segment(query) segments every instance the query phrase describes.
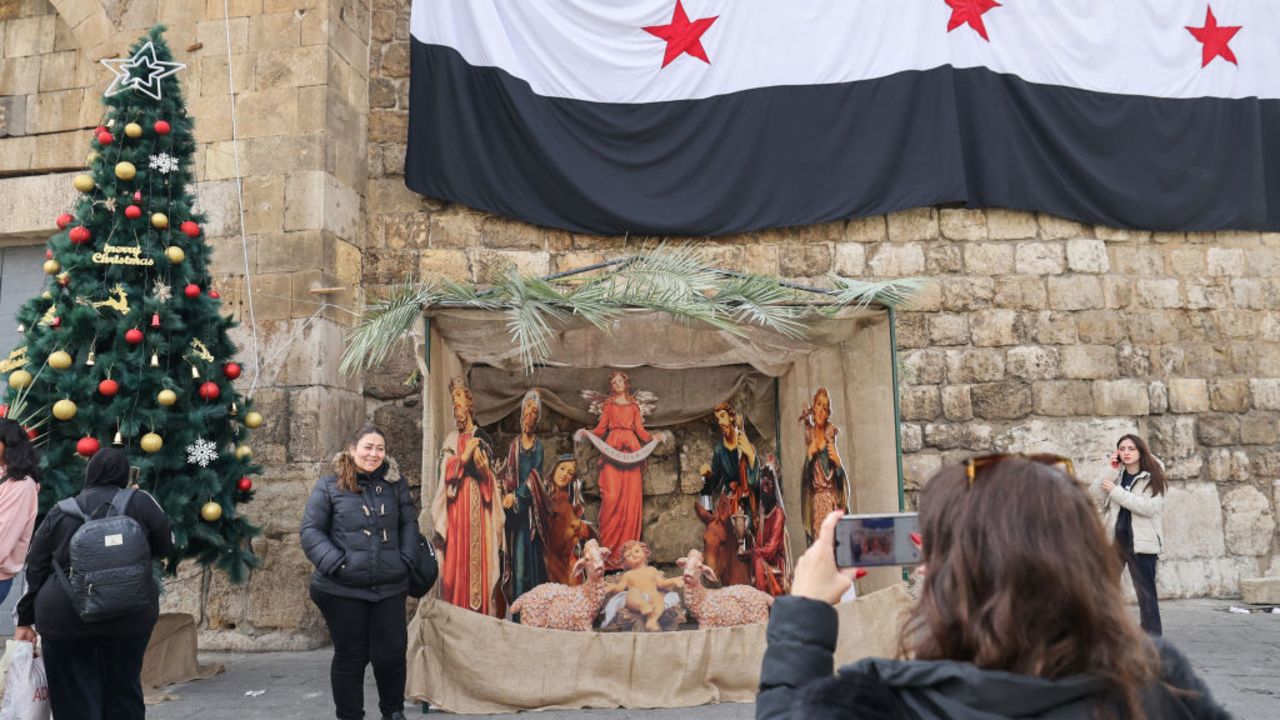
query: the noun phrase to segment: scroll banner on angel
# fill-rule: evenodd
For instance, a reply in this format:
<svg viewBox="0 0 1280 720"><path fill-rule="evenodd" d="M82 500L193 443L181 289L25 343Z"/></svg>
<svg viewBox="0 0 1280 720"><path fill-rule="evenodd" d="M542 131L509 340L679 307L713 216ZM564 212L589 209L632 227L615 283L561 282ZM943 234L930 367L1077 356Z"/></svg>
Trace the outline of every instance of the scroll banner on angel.
<svg viewBox="0 0 1280 720"><path fill-rule="evenodd" d="M607 395L586 389L581 396L590 403L591 413L600 415L598 425L592 430L580 429L575 434L575 440L589 442L601 452L598 486L601 498L599 521L599 536L603 546L620 549L623 543L641 538L643 506L643 476L644 463L660 442L668 442L671 434L663 432L651 433L644 427L644 418L652 412L658 398L648 391L633 392L627 372L615 371L609 375L609 391ZM616 569L622 565L621 552L609 557L609 569Z"/></svg>

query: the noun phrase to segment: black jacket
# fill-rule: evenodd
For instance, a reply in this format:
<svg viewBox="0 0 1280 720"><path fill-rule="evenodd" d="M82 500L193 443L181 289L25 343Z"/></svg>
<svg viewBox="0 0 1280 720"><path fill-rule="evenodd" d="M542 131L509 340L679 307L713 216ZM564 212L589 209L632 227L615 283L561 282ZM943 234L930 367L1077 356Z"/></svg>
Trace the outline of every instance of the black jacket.
<svg viewBox="0 0 1280 720"><path fill-rule="evenodd" d="M373 601L408 593L408 565L405 559L412 557L418 534L417 514L407 483L385 463L372 473L357 473L360 494L338 489L336 476L325 476L318 481L307 502L300 530L302 548L316 569L311 582L314 590L338 596Z"/></svg>
<svg viewBox="0 0 1280 720"><path fill-rule="evenodd" d="M756 714L757 720L828 720L856 718L860 720L995 720L999 718L1036 718L1058 720L1093 717L1093 711L1107 700L1102 680L1085 675L1052 680L1006 672L980 669L970 663L946 661L898 661L875 658L863 660L832 673L838 621L834 607L805 598L782 597L774 604L768 628L768 644L762 667ZM1143 705L1149 719L1217 720L1231 717L1218 705L1182 655L1171 645L1157 640L1163 661L1162 683L1189 692L1181 697L1158 685L1143 693Z"/></svg>
<svg viewBox="0 0 1280 720"><path fill-rule="evenodd" d="M158 595L154 596L148 609L126 616L95 623L83 622L73 607L62 583L54 575L53 558L65 569L70 565L69 543L72 536L82 525L81 519L64 515L55 505L34 533L26 560L26 592L17 604L17 623L21 626L34 626L41 635L53 640L72 640L82 637L114 637L150 634L158 616ZM123 488L128 480L128 460L123 452L109 447L96 453L86 467L85 487L76 497L76 502L88 517L101 517L117 491ZM171 554L174 548L170 522L160 505L151 495L139 490L134 492L126 508L126 515L137 520L147 534L152 558L159 560Z"/></svg>

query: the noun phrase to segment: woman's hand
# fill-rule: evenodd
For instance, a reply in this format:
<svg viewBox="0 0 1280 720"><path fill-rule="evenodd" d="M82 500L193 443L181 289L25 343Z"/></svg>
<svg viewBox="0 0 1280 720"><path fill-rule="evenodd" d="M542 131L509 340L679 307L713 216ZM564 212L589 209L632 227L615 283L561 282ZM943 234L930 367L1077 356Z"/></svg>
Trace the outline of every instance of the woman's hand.
<svg viewBox="0 0 1280 720"><path fill-rule="evenodd" d="M1113 479L1109 477L1102 480L1101 487L1105 493L1109 494L1115 489L1116 485Z"/></svg>
<svg viewBox="0 0 1280 720"><path fill-rule="evenodd" d="M15 628L14 640L35 643L38 635L32 626L19 626Z"/></svg>
<svg viewBox="0 0 1280 720"><path fill-rule="evenodd" d="M813 545L802 555L797 563L791 594L835 605L849 588L857 574L857 568L837 568L835 563L834 540L834 531L843 511L836 511L827 515L821 524L818 537Z"/></svg>

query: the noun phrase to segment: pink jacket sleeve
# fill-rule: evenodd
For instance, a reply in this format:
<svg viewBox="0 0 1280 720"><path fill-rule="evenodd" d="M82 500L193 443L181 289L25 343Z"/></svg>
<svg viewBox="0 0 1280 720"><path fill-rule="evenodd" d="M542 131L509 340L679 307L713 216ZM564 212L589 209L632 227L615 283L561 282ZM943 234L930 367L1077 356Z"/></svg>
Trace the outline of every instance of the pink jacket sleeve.
<svg viewBox="0 0 1280 720"><path fill-rule="evenodd" d="M31 537L37 512L39 486L29 478L21 480L11 480L0 482L0 580L9 579L22 569Z"/></svg>

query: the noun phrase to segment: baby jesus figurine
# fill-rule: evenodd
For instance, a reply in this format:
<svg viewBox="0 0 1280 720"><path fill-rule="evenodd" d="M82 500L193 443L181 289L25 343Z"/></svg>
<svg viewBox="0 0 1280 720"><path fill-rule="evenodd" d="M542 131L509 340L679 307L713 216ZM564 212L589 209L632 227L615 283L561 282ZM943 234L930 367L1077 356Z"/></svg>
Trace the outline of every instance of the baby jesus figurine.
<svg viewBox="0 0 1280 720"><path fill-rule="evenodd" d="M645 629L652 632L661 631L659 622L666 608L664 597L665 593L683 587L683 577L665 578L660 571L647 564L652 553L645 542L632 540L623 544L622 553L625 570L616 582L606 582L607 592L625 592L625 608L645 619Z"/></svg>

